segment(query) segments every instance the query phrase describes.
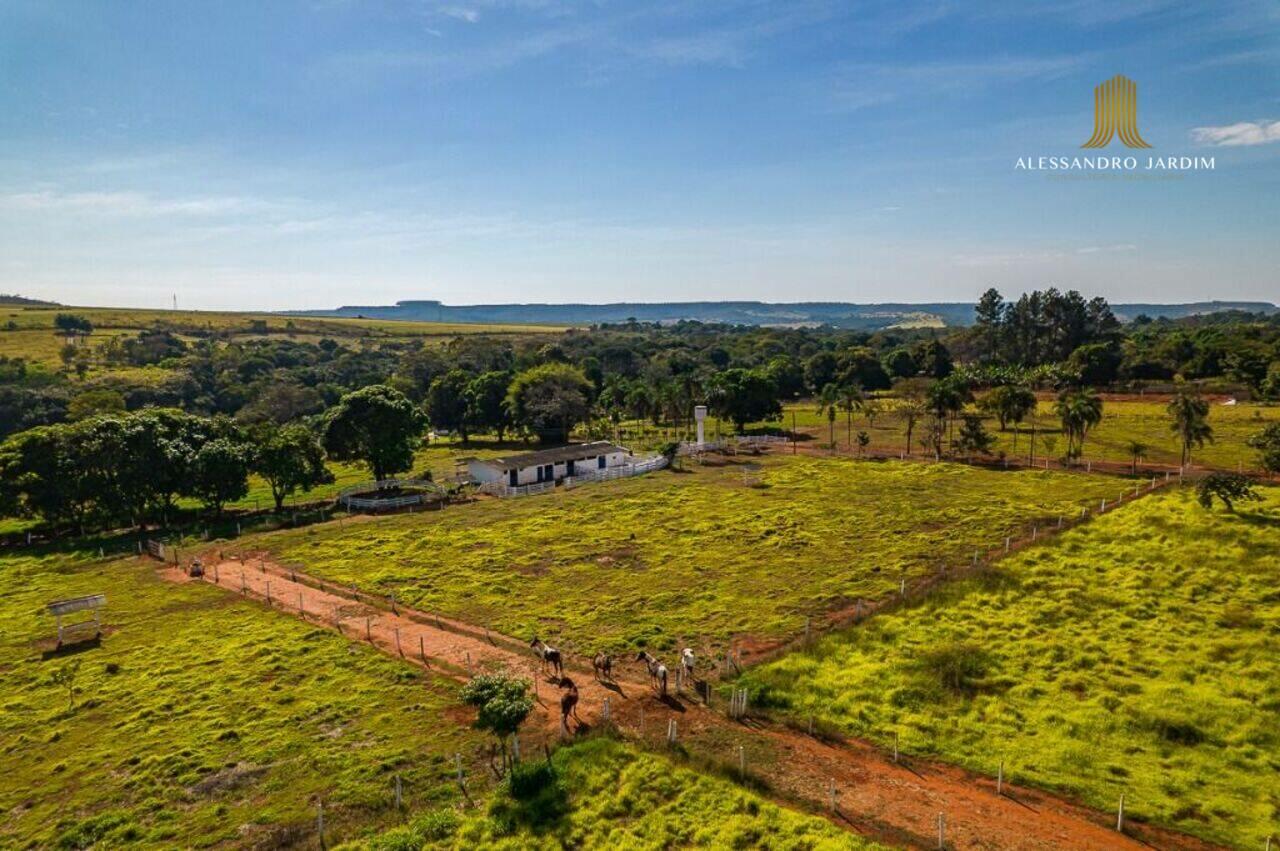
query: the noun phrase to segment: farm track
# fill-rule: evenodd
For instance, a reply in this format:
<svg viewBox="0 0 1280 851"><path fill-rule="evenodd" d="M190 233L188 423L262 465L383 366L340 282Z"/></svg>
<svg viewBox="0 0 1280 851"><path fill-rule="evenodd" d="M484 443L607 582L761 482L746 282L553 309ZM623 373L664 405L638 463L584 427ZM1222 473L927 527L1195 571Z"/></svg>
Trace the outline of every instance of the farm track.
<svg viewBox="0 0 1280 851"><path fill-rule="evenodd" d="M1206 849L1216 847L1194 838L1144 825L1127 825L1128 836L1113 831L1114 817L1045 793L1006 784L1005 795L996 795L994 780L955 767L907 757L897 762L872 744L855 740L835 745L760 718L736 721L707 708L689 693L660 700L634 666L622 665L616 684L599 684L579 660L569 660L568 671L580 689L579 713L584 730L601 724L606 697L610 706L609 723L627 738L648 742L661 741L668 719L676 719L680 745L696 756L715 758L701 749L700 742L723 743L753 736L774 754L774 764L751 767L783 805L800 803L842 827L892 845L923 848L938 848L938 816L945 813L947 849ZM501 666L533 677L538 699L532 732L543 743L560 736L556 681L544 675L523 642L468 624L398 607L394 613L337 585L277 565L256 554L244 560L223 559L208 568L205 580L315 624L439 674L463 681L471 670ZM195 582L175 568L163 568L161 575L174 582ZM836 787L836 813L828 812L830 783Z"/></svg>

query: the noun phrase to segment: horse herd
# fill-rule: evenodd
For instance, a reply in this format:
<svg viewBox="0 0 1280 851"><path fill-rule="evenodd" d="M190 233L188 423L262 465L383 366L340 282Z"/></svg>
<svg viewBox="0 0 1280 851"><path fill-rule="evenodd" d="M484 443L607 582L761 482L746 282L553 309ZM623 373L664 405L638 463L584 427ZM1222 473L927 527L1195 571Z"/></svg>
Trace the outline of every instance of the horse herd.
<svg viewBox="0 0 1280 851"><path fill-rule="evenodd" d="M575 709L579 699L578 689L575 683L563 673L564 660L561 651L535 636L529 646L536 652L542 664L543 672L554 676L563 692L560 701L562 727L567 729L567 721L571 715L581 725ZM634 661L644 662L650 677L651 687L663 698L667 698L669 670L663 662L646 651L640 651ZM594 677L600 682L613 682L613 656L600 651L592 659ZM694 682L696 659L694 651L687 647L682 650L680 657L680 671L684 682Z"/></svg>

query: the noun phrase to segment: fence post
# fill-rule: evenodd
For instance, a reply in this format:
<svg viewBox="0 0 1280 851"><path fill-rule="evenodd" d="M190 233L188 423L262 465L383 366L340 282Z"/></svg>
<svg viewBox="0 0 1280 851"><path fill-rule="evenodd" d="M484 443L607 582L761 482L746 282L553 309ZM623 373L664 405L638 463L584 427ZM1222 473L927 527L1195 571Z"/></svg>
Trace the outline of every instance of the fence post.
<svg viewBox="0 0 1280 851"><path fill-rule="evenodd" d="M371 631L371 617L366 616L366 639L370 642L372 642Z"/></svg>
<svg viewBox="0 0 1280 851"><path fill-rule="evenodd" d="M945 817L944 813L940 812L937 817L938 833L938 847L939 851L943 851L945 848Z"/></svg>
<svg viewBox="0 0 1280 851"><path fill-rule="evenodd" d="M321 849L325 849L326 845L324 831L324 810L322 802L317 802L317 828L319 839L319 844Z"/></svg>
<svg viewBox="0 0 1280 851"><path fill-rule="evenodd" d="M403 652L401 648L400 637L400 632L399 627L394 627L394 634L397 653L403 657Z"/></svg>
<svg viewBox="0 0 1280 851"><path fill-rule="evenodd" d="M304 620L306 616L305 607L303 598L303 594L300 590L298 593L298 603L299 613Z"/></svg>
<svg viewBox="0 0 1280 851"><path fill-rule="evenodd" d="M400 774L396 774L394 780L395 807L398 810L402 808L402 783Z"/></svg>
<svg viewBox="0 0 1280 851"><path fill-rule="evenodd" d="M267 581L265 585L265 594L266 602L270 607L271 601L270 581Z"/></svg>
<svg viewBox="0 0 1280 851"><path fill-rule="evenodd" d="M1119 799L1118 811L1117 816L1116 831L1123 833L1124 827L1124 794L1122 793Z"/></svg>
<svg viewBox="0 0 1280 851"><path fill-rule="evenodd" d="M899 732L895 731L894 737L893 756L893 760L896 764L899 760Z"/></svg>
<svg viewBox="0 0 1280 851"><path fill-rule="evenodd" d="M607 724L610 720L610 701L608 696L603 697L602 716L602 720Z"/></svg>
<svg viewBox="0 0 1280 851"><path fill-rule="evenodd" d="M838 811L837 804L837 797L836 784L834 778L831 778L828 785L829 805L830 811L835 814Z"/></svg>
<svg viewBox="0 0 1280 851"><path fill-rule="evenodd" d="M420 650L420 655L423 663L427 665L427 658L425 652L425 648L424 637L420 634L419 638Z"/></svg>
<svg viewBox="0 0 1280 851"><path fill-rule="evenodd" d="M742 745L738 745L739 769L740 778L745 779L745 750Z"/></svg>
<svg viewBox="0 0 1280 851"><path fill-rule="evenodd" d="M1002 760L999 765L997 781L997 794L998 796L1003 794L1003 785L1004 761Z"/></svg>

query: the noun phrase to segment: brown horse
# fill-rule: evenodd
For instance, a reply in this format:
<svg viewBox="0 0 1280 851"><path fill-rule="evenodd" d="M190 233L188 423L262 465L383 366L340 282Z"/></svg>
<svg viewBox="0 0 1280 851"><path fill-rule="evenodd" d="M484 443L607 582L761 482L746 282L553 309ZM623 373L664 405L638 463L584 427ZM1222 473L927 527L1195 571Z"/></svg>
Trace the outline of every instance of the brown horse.
<svg viewBox="0 0 1280 851"><path fill-rule="evenodd" d="M560 699L561 723L561 730L567 732L568 728L568 719L571 715L581 728L582 722L576 712L576 706L579 700L579 693L575 683L567 677L560 677L560 688L565 690Z"/></svg>

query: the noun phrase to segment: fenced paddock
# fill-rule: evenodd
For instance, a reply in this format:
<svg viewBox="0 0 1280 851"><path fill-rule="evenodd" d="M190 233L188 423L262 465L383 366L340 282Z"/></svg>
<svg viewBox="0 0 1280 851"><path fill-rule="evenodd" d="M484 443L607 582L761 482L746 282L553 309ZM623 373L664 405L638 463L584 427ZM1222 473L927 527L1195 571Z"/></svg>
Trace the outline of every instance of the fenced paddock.
<svg viewBox="0 0 1280 851"><path fill-rule="evenodd" d="M350 486L339 492L337 504L349 510L379 512L399 510L415 506L443 502L447 495L444 488L426 479L387 479L376 481L370 481ZM399 491L412 490L417 492L391 495L387 491Z"/></svg>

